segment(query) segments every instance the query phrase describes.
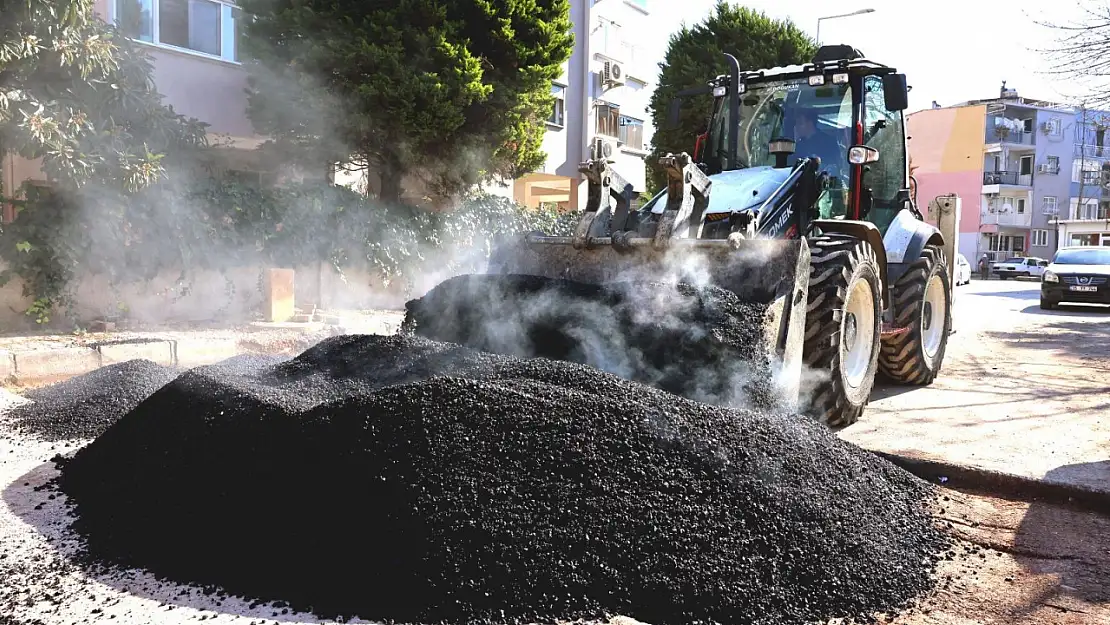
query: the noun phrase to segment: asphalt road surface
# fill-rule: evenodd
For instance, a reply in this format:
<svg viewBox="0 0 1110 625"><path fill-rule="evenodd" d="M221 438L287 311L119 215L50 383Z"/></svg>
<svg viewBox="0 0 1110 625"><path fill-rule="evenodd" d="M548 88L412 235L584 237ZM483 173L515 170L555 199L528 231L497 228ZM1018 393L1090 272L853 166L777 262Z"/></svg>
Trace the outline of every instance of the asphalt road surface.
<svg viewBox="0 0 1110 625"><path fill-rule="evenodd" d="M843 432L843 437L867 448L934 459L1110 491L1110 308L1085 305L1063 306L1053 312L1039 309L1039 283L1025 280L975 281L955 289L954 326L941 376L929 388L878 386L861 421Z"/></svg>

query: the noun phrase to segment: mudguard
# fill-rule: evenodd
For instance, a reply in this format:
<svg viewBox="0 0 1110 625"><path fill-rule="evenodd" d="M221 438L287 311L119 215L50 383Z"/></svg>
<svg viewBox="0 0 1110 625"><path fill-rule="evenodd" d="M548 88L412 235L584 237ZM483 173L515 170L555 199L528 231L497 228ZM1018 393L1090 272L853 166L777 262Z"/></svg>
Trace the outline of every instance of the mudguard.
<svg viewBox="0 0 1110 625"><path fill-rule="evenodd" d="M919 257L927 244L944 245L944 238L938 228L918 219L907 210L902 210L897 215L888 228L883 240L887 261L885 284L893 284Z"/></svg>

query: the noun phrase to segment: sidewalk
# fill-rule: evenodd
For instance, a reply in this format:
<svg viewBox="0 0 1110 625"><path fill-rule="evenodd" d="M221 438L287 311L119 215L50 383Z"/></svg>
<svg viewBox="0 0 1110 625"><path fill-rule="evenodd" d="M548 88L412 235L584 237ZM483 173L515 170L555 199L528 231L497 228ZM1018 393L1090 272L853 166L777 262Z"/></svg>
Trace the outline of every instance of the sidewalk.
<svg viewBox="0 0 1110 625"><path fill-rule="evenodd" d="M367 313L334 319L332 323L272 323L258 322L238 327L221 329L180 329L102 332L79 335L53 335L0 337L0 377L6 385L31 386L47 384L89 372L103 366L138 358L147 359L162 365L189 368L214 363L241 354L297 354L328 336L344 333L393 334L403 319L403 311L372 311Z"/></svg>

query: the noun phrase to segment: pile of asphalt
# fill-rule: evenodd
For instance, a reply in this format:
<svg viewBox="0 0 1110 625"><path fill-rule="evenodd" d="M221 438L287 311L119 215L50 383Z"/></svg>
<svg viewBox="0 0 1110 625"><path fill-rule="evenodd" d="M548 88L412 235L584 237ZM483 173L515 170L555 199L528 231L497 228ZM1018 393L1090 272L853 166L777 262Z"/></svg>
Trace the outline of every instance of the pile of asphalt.
<svg viewBox="0 0 1110 625"><path fill-rule="evenodd" d="M705 403L772 410L780 406L772 385L770 354L764 327L768 309L761 303L741 301L733 292L712 286L698 287L683 283L632 281L596 285L529 275L458 275L436 286L421 298L408 301L403 331L432 339L456 343L489 352L525 358L540 357L580 363Z"/></svg>
<svg viewBox="0 0 1110 625"><path fill-rule="evenodd" d="M48 441L65 441L94 438L177 375L177 370L145 359L135 359L102 367L88 373L70 378L58 383L30 390L24 396L32 402L13 407L8 416L17 430L24 434Z"/></svg>
<svg viewBox="0 0 1110 625"><path fill-rule="evenodd" d="M948 543L929 515L933 489L906 472L839 439L811 421L705 405L580 365L543 359L521 360L413 337L343 336L324 341L296 358L243 376L204 366L180 375L60 466L59 480L92 564L138 566L170 580L220 587L229 594L288 602L293 609L389 622L538 622L619 614L658 624L705 622L769 624L816 621L898 610L932 587L934 565Z"/></svg>

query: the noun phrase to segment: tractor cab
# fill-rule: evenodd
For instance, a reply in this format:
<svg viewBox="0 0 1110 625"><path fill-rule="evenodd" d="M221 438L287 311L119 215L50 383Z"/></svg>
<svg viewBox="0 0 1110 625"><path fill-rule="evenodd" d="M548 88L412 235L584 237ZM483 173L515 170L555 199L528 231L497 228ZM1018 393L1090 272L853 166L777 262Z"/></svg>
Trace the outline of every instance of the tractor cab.
<svg viewBox="0 0 1110 625"><path fill-rule="evenodd" d="M851 46L823 46L810 64L753 71L741 71L735 58L726 54L732 71L709 82L707 86L680 93L679 97L712 93L713 105L706 132L697 138L693 158L718 187L736 182L747 188L755 185L752 176L774 181L795 168L802 159L810 159L815 166L814 190L815 206L808 207L809 219L842 219L867 221L876 225L883 234L901 209L915 210L910 198L904 111L907 107L906 77L892 68L866 60ZM732 193L716 194L706 217L741 207L726 206ZM677 123L679 100L671 108L672 123ZM665 202L651 202L654 208ZM777 237L782 232L766 232Z"/></svg>

